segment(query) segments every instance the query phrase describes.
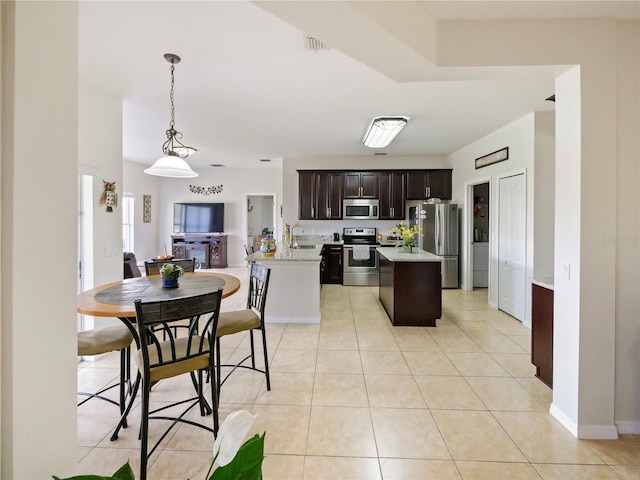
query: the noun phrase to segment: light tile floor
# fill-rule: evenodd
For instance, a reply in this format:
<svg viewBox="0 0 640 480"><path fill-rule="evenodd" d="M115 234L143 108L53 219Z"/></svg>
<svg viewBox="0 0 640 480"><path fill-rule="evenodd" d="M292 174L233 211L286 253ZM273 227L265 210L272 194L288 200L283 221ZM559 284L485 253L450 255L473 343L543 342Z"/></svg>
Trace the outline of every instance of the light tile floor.
<svg viewBox="0 0 640 480"><path fill-rule="evenodd" d="M322 322L318 325L267 324L272 383L271 391L266 390L263 375L246 371L235 373L221 391L221 420L232 411L246 409L258 414L253 433L266 431L264 479L548 479L640 479L640 436L623 435L618 441L578 441L548 414L552 391L536 378L530 360L530 331L511 317L488 306L485 289L469 292L450 290L443 291L443 317L435 328L392 327L377 298L377 288L327 285L322 288ZM78 473L111 474L128 459L138 475L138 412L132 412L129 426L116 442L109 441L110 431L117 419L116 407L94 400L78 409ZM149 479L204 479L211 459L212 438L205 431L181 425L150 459ZM79 387L87 390L116 381L118 374L118 355L112 354L78 366ZM172 379L155 386L151 399L159 404L192 392L190 383ZM223 338L222 358L237 358L249 351L246 334ZM222 301L224 311L244 308L246 289ZM228 269L224 272L246 279L248 268ZM152 425L152 437L160 431Z"/></svg>

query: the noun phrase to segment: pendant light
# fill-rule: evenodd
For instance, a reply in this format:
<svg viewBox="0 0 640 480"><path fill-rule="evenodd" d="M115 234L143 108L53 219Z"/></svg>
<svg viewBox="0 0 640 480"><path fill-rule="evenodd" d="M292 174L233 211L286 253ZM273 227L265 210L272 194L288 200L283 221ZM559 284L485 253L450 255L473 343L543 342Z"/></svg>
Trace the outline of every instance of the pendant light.
<svg viewBox="0 0 640 480"><path fill-rule="evenodd" d="M157 160L151 167L144 170L147 174L165 177L184 178L198 177L198 174L192 170L184 159L196 151L196 149L187 146L180 142L183 134L175 130L174 85L174 73L175 65L181 61L180 57L174 54L167 53L163 56L171 65L171 87L170 94L171 116L169 128L166 132L167 140L162 146L163 157Z"/></svg>

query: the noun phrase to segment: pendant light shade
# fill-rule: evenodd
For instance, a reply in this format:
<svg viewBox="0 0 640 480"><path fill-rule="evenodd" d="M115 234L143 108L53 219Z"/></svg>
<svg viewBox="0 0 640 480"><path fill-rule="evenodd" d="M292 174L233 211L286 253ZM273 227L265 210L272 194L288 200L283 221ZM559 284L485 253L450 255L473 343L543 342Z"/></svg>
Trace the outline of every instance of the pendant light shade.
<svg viewBox="0 0 640 480"><path fill-rule="evenodd" d="M192 170L188 164L184 159L196 151L196 149L185 145L179 141L183 135L175 129L174 86L174 74L175 64L180 62L180 57L174 54L165 54L164 57L171 65L171 89L170 93L171 109L171 116L169 129L166 132L167 141L162 146L163 157L157 160L151 167L143 170L147 174L165 177L184 178L190 178L199 176L196 172Z"/></svg>
<svg viewBox="0 0 640 480"><path fill-rule="evenodd" d="M173 152L169 152L169 154L160 158L150 167L144 170L144 173L157 176L180 178L191 178L199 176L196 172L191 169L185 160L181 158Z"/></svg>

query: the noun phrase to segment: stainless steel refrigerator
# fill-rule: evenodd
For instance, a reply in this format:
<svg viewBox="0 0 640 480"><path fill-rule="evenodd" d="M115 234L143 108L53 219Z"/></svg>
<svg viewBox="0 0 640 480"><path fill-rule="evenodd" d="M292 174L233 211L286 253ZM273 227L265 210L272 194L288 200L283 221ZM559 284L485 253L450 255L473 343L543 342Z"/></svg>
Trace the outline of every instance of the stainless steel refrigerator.
<svg viewBox="0 0 640 480"><path fill-rule="evenodd" d="M422 235L417 235L416 242L419 247L426 251L443 257L442 270L442 288L458 288L459 223L458 216L459 210L457 204L439 203L431 204L419 203L409 207L409 214L410 226L417 224L422 228Z"/></svg>

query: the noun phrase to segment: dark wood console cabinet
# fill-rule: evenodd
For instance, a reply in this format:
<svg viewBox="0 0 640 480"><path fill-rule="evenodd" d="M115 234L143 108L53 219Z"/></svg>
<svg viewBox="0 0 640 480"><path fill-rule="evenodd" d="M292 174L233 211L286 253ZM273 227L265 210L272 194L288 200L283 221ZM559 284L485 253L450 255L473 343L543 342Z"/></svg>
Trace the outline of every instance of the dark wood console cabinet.
<svg viewBox="0 0 640 480"><path fill-rule="evenodd" d="M201 268L227 268L227 236L223 234L186 234L184 235L172 235L172 255L176 258L196 258L196 261L200 263Z"/></svg>
<svg viewBox="0 0 640 480"><path fill-rule="evenodd" d="M550 387L553 387L553 326L554 290L534 284L532 286L532 336L531 361L536 367L536 375L539 379Z"/></svg>

